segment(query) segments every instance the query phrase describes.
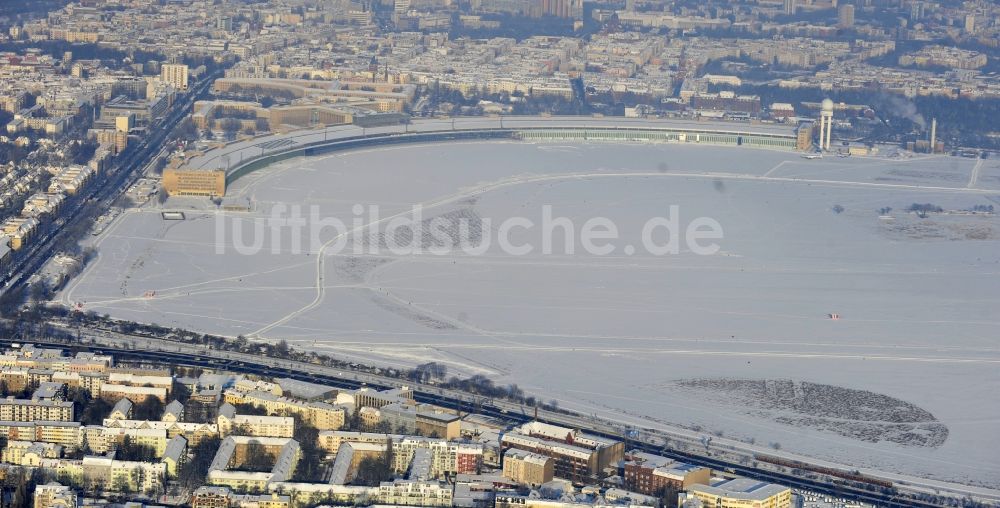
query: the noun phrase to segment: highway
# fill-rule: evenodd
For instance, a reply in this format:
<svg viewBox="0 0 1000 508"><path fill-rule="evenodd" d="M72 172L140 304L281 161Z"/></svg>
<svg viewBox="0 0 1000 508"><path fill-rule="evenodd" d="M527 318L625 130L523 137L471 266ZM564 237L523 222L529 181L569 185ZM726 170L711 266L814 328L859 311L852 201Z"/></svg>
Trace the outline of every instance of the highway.
<svg viewBox="0 0 1000 508"><path fill-rule="evenodd" d="M200 82L176 104L172 107L169 113L151 132L150 136L124 151L102 177L97 177L86 186L83 194L75 196L69 206L60 213L58 218L47 225L47 231L36 239L24 250L16 253L11 269L4 272L0 278L0 293L5 293L26 283L54 254L53 248L75 223L82 220L81 211L90 203L102 210L107 210L117 198L141 177L143 170L161 150L166 138L176 125L185 117L195 101L205 96L211 84L223 71L217 71Z"/></svg>
<svg viewBox="0 0 1000 508"><path fill-rule="evenodd" d="M37 344L67 349L101 351L122 359L226 370L240 373L285 377L348 389L361 387L388 388L406 385L413 388L416 400L466 412L472 412L502 419L513 425L535 419L535 409L511 402L365 372L214 349L200 345L170 341L140 334L126 334L84 327L81 331L85 340L71 345L55 342ZM817 474L807 478L754 461L754 447L736 445L720 438L706 443L704 434L680 428L662 429L637 428L593 416L537 409L538 420L628 442L629 447L738 475L832 496L881 505L926 508L945 506L903 496L912 492L929 493L941 486L918 483L907 485L894 475L877 478L893 482L899 492L872 491L834 482L831 477ZM93 181L62 215L63 219L51 223L47 234L41 235L28 249L15 259L14 269L0 277L3 292L22 285L53 255L53 248L74 222L82 219L79 213L88 202L105 210L142 175L142 169L160 152L167 137L177 123L184 118L194 102L205 96L219 71L203 80L174 107L149 137L124 154L115 164L117 169L108 172L106 182ZM78 328L66 323L53 322L52 326L76 334ZM977 492L955 486L953 493L959 497ZM262 148L236 147L245 150L259 150L255 153L264 156ZM12 344L12 339L3 337L0 344ZM312 135L327 137L325 129Z"/></svg>
<svg viewBox="0 0 1000 508"><path fill-rule="evenodd" d="M516 403L360 371L215 349L203 345L177 342L139 334L125 334L97 328L78 328L68 323L52 322L53 327L75 335L79 332L83 340L74 344L35 342L36 345L75 350L99 351L121 360L131 360L224 370L239 373L291 378L346 389L355 389L364 386L383 389L406 385L413 389L417 401L498 418L515 425L534 419L534 408L527 409ZM537 420L567 427L618 440L627 439L627 447L708 467L714 470L785 485L802 490L885 506L929 508L943 505L902 496L911 492L928 492L924 486L895 484L897 492L876 490L872 491L843 483L834 483L834 478L819 474L803 477L753 460L753 454L726 444L704 443L702 435L692 431L667 432L660 430L630 428L622 424L591 416L538 409ZM0 338L0 344L13 342L8 338Z"/></svg>

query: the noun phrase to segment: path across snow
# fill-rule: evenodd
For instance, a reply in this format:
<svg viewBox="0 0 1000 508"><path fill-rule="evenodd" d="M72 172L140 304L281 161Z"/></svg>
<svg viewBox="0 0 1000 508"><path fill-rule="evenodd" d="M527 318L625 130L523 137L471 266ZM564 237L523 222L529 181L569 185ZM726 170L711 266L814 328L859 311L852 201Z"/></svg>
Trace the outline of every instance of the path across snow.
<svg viewBox="0 0 1000 508"><path fill-rule="evenodd" d="M662 422L693 426L857 466L985 485L1000 485L1000 398L1000 316L1000 224L994 216L933 215L923 220L902 211L914 203L931 203L953 211L992 203L999 191L975 183L992 170L975 161L950 157L801 159L797 154L741 148L675 145L545 144L475 142L410 146L288 161L240 179L230 193L255 199L251 214L189 210L187 220L167 227L154 210L126 214L98 239L99 258L59 296L63 302L114 316L223 334L277 339L358 361L405 367L428 361L444 362L454 374L483 374L585 413L598 413L653 425ZM396 256L332 251L342 237L379 228L420 203L426 217L453 215L494 219L523 216L539 223L543 204L578 225L597 215L617 224L620 238L612 255L507 255L494 246L478 257L464 254ZM680 380L720 378L794 380L883 394L924 409L949 430L940 447L905 446L877 439L870 431L886 422L847 422L836 430L794 414L749 407L677 388ZM351 225L353 204L381 206L382 215L325 238L318 251L268 250L258 255L216 254L216 219L267 218L271 204L310 205ZM718 255L626 253L624 244L636 246L644 221L665 214L670 205L678 205L684 223L701 216L717 219L725 231ZM538 242L537 229L514 233L514 243ZM895 220L880 220L878 210L890 206ZM127 274L128 295L119 289Z"/></svg>

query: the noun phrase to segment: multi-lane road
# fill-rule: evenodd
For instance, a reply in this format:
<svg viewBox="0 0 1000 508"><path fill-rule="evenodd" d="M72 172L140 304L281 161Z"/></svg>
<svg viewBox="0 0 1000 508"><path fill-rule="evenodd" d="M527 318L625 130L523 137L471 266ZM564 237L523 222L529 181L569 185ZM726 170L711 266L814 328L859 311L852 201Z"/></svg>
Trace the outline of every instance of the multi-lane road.
<svg viewBox="0 0 1000 508"><path fill-rule="evenodd" d="M919 500L906 494L916 493L949 492L958 497L970 496L990 500L987 494L958 486L950 489L933 482L905 482L895 475L879 476L880 480L893 482L896 491L860 489L823 475L800 475L753 460L758 450L723 440L706 441L706 436L686 429L652 429L632 427L602 418L558 411L528 409L515 402L489 398L427 384L418 384L372 373L214 349L205 346L175 342L138 334L126 335L101 329L83 328L81 332L86 341L72 344L72 348L104 351L119 358L189 366L223 369L243 373L286 377L346 388L360 387L387 388L405 384L413 388L417 400L467 412L474 412L502 419L513 424L535 419L616 439L626 439L630 447L748 477L779 483L800 489L879 505L924 508L943 506L932 502ZM6 291L24 284L54 254L53 249L76 221L83 220L79 213L89 203L105 210L142 175L142 171L162 149L168 135L185 116L195 101L207 93L218 73L207 77L192 89L151 132L150 136L123 155L102 185L95 182L50 229L16 259L12 269L0 276L0 291ZM77 329L66 323L55 322L52 326L76 333ZM12 342L7 338L0 338L0 344ZM53 346L68 347L60 342Z"/></svg>
<svg viewBox="0 0 1000 508"><path fill-rule="evenodd" d="M83 194L75 197L70 206L60 212L60 216L47 226L47 230L33 241L27 248L17 253L10 268L0 275L0 295L22 286L55 254L54 248L65 235L69 234L74 224L85 219L81 213L87 206L94 206L102 210L108 209L116 199L140 178L144 169L162 149L168 135L181 120L186 117L195 100L203 98L208 91L210 85L222 72L218 71L201 81L175 105L170 110L167 116L159 121L150 131L150 135L125 151L104 176L105 181L93 181L85 189Z"/></svg>
<svg viewBox="0 0 1000 508"><path fill-rule="evenodd" d="M754 460L754 450L734 446L730 443L704 442L705 435L683 429L670 430L634 428L605 419L566 412L527 408L517 403L361 371L210 348L203 345L177 342L140 334L124 334L100 328L86 327L79 328L68 323L52 322L52 326L75 335L79 333L83 340L70 345L56 342L53 346L105 352L123 360L138 360L175 365L219 369L241 373L290 378L338 387L354 389L359 387L386 388L406 385L413 389L416 400L466 412L473 412L502 419L514 425L535 418L550 423L583 430L598 435L627 441L629 447L709 467L714 470L786 485L802 490L885 506L904 506L918 508L938 507L943 505L910 497L906 494L935 492L941 485L907 484L892 476L896 490L866 489L857 487L824 475L803 475ZM951 494L960 497L971 495L990 500L972 492L957 490ZM0 339L0 343L9 343L11 339Z"/></svg>

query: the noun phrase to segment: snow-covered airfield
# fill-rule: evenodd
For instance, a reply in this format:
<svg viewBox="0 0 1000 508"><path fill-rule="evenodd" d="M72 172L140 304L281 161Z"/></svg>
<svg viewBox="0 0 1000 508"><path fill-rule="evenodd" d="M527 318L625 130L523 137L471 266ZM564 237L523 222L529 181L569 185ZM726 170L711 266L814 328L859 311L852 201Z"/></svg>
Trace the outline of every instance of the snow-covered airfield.
<svg viewBox="0 0 1000 508"><path fill-rule="evenodd" d="M452 374L484 374L580 412L610 414L647 427L662 422L700 428L850 465L993 487L1000 485L1000 221L994 215L932 214L924 219L905 211L912 203L931 203L949 211L1000 204L1000 163L939 156L804 159L794 152L677 144L541 143L483 141L386 147L287 160L239 179L229 190L227 199L252 203L254 212L220 212L195 199L172 199L165 207L186 210L187 221L165 221L154 208L127 213L98 238L99 258L62 293L63 301L97 313L220 334L276 339L364 362L404 366L430 361L445 362ZM352 224L354 205L378 205L383 218L424 204L423 217L492 221L493 245L483 254L354 254L351 241L342 249L293 249L286 234L282 248L243 256L233 246L233 220L268 217L275 206L294 204ZM652 254L640 246L641 228L649 218L668 215L676 204L682 228L699 216L715 219L725 231L716 255ZM555 234L556 254L542 254L539 229L544 204L579 227L595 215L610 219L620 230L613 254L585 254L576 237L576 254L562 254L562 233ZM497 244L496 224L514 215L535 221L534 230L514 229L512 243L534 243L534 253L507 255Z"/></svg>

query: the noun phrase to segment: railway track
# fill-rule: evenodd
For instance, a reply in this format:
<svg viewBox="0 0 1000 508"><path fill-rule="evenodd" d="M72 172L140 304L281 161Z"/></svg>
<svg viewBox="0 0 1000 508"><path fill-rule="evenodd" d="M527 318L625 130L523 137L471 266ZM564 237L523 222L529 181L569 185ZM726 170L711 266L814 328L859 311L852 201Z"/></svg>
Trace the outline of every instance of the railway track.
<svg viewBox="0 0 1000 508"><path fill-rule="evenodd" d="M203 80L184 100L167 115L148 138L142 141L132 150L127 150L121 159L115 162L114 168L103 175L101 180L92 181L86 188L85 194L74 198L70 210L64 210L59 216L47 224L45 233L24 254L15 256L12 268L0 275L0 293L5 293L26 283L55 253L53 248L74 222L81 220L80 214L87 205L95 205L102 210L107 210L117 198L141 177L143 168L159 154L166 138L176 125L186 116L194 101L203 97L208 91L208 85L222 72L218 72Z"/></svg>
<svg viewBox="0 0 1000 508"><path fill-rule="evenodd" d="M283 377L346 389L370 388L385 389L397 387L404 384L413 388L415 400L467 413L475 413L499 419L513 426L535 419L535 414L528 415L519 404L367 373L287 360L199 347L140 334L127 335L96 328L99 333L114 333L121 340L159 341L167 345L158 349L140 349L100 343L74 343L35 341L36 345L76 351L92 351L112 355L119 360L213 369L272 377ZM936 503L901 495L898 490L881 485L864 486L860 483L850 484L841 480L803 477L789 472L773 471L723 458L672 448L656 442L648 435L627 440L630 448L710 468L717 471L784 485L800 490L882 506L917 508L938 508L952 505ZM606 438L622 440L626 427L606 423L577 414L538 410L538 421L574 428ZM0 344L10 345L14 340L0 337ZM92 339L101 340L96 334Z"/></svg>

